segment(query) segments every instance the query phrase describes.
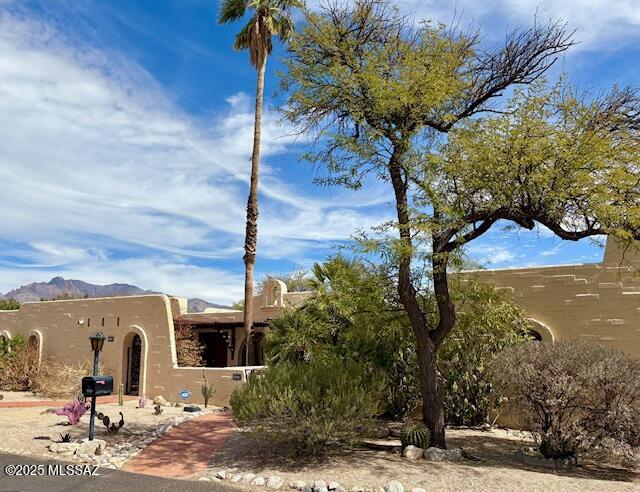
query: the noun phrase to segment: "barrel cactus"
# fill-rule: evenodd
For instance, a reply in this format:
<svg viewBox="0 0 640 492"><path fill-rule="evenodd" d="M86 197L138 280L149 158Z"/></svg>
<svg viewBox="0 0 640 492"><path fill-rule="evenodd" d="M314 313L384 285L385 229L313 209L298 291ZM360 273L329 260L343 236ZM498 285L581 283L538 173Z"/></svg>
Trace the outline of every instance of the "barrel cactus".
<svg viewBox="0 0 640 492"><path fill-rule="evenodd" d="M430 438L430 432L426 425L420 422L412 422L414 423L409 423L402 427L400 434L401 443L403 447L410 445L425 449L429 446Z"/></svg>

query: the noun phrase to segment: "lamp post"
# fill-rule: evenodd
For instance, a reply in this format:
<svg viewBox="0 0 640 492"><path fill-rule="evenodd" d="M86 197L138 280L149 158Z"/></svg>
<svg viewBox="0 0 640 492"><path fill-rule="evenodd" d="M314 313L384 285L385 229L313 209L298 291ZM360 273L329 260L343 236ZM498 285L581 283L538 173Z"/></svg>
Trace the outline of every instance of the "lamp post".
<svg viewBox="0 0 640 492"><path fill-rule="evenodd" d="M97 376L99 367L99 352L102 350L106 336L100 331L88 337L91 343L91 348L94 353L93 372L93 376ZM94 426L95 414L96 398L94 394L92 398L89 428L89 441L92 441L94 437Z"/></svg>

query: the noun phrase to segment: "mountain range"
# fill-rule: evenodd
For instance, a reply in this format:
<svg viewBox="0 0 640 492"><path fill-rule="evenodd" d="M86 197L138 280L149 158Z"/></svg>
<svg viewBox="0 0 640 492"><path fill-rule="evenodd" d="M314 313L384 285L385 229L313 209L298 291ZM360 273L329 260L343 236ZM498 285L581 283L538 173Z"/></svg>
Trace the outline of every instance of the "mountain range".
<svg viewBox="0 0 640 492"><path fill-rule="evenodd" d="M117 283L102 285L93 284L79 280L67 279L60 277L55 277L48 282L36 282L12 290L4 294L0 294L0 298L9 299L14 299L21 302L31 302L45 300L83 298L111 297L141 295L160 293L149 290L145 290L133 285ZM213 303L197 298L189 298L188 303L188 312L201 312L207 308L223 308L230 307Z"/></svg>

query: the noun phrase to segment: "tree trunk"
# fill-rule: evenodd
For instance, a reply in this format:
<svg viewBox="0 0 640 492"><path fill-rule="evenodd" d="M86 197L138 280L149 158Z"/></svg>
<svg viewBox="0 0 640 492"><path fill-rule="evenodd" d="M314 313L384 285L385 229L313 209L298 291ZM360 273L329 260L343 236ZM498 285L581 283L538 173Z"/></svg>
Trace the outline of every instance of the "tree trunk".
<svg viewBox="0 0 640 492"><path fill-rule="evenodd" d="M407 313L413 329L416 340L418 359L420 383L423 403L423 419L431 434L431 446L446 448L444 425L444 413L441 389L437 379L437 346L434 336L435 332L430 330L417 298L417 293L411 281L411 272L412 246L410 220L408 204L408 184L402 169L402 160L404 153L402 144L396 144L389 165L390 176L394 188L401 246L399 265L398 291L401 302Z"/></svg>
<svg viewBox="0 0 640 492"><path fill-rule="evenodd" d="M250 190L247 205L247 211L245 241L245 253L243 258L245 265L244 314L244 323L246 351L245 365L254 365L252 332L253 316L254 272L257 241L257 224L259 211L258 202L259 162L260 155L261 125L263 106L264 79L267 59L265 54L259 67L258 73L255 106L254 134L251 164Z"/></svg>

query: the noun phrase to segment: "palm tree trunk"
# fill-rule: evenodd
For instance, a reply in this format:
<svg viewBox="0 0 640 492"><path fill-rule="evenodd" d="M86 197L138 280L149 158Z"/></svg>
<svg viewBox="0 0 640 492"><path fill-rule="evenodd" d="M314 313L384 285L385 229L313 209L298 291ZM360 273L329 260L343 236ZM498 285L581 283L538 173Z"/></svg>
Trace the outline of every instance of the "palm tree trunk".
<svg viewBox="0 0 640 492"><path fill-rule="evenodd" d="M259 67L256 92L253 149L251 163L250 190L247 205L247 211L245 241L245 253L243 258L245 265L245 288L244 311L244 323L246 351L245 365L255 365L252 335L253 315L254 271L257 240L257 224L259 211L258 202L259 163L260 153L261 125L263 106L264 78L267 58L265 54Z"/></svg>

